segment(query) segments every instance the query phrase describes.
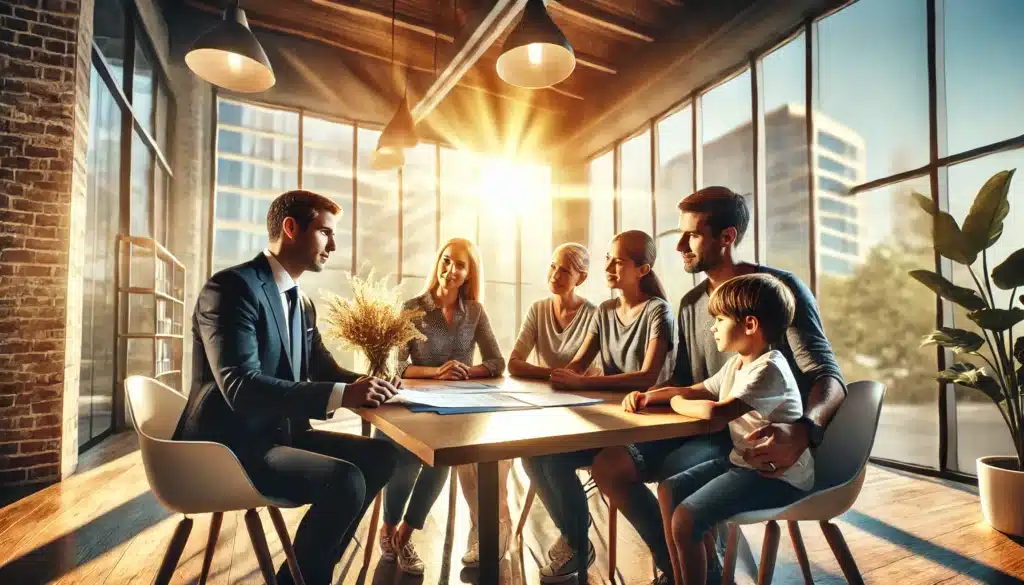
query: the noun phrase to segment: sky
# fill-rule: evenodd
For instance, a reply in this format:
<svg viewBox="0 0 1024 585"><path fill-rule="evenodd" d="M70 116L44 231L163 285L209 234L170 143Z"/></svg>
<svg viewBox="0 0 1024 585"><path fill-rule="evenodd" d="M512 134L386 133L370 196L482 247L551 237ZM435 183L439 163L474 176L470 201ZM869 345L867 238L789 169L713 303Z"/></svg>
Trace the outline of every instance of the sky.
<svg viewBox="0 0 1024 585"><path fill-rule="evenodd" d="M866 180L872 180L926 165L929 147L926 0L861 0L818 22L814 34L818 48L814 109L858 133L866 142ZM1019 72L1024 49L1024 0L945 0L939 2L945 45L941 65L945 77L947 146L942 155L953 154L1024 133L1024 77ZM762 69L765 112L787 103L805 103L804 40L803 34L764 58ZM749 121L750 103L749 71L710 91L703 100L705 142ZM977 190L994 171L1024 165L1024 154L1013 153L957 166L948 173L951 208L960 221ZM889 193L874 193L865 198L865 243L873 244L890 233ZM1010 222L1024 229L1024 213L1011 213ZM1010 194L1024 194L1024 187L1018 187ZM927 189L927 180L912 183ZM1024 243L1021 235L1012 250Z"/></svg>

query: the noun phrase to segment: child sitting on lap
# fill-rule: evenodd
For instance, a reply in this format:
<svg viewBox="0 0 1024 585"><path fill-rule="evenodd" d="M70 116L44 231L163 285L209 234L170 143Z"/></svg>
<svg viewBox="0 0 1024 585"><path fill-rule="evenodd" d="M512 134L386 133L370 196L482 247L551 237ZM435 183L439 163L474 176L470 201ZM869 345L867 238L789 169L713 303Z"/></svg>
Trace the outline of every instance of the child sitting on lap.
<svg viewBox="0 0 1024 585"><path fill-rule="evenodd" d="M769 422L794 423L803 415L801 398L794 376L784 356L770 346L781 339L793 318L795 301L788 287L773 276L759 273L733 278L721 284L710 297L709 310L715 319L712 330L719 351L736 351L735 355L712 377L691 387L668 387L642 393L634 391L623 400L625 411L636 412L651 404L670 402L672 410L687 416L710 421L712 429L728 425L734 446L730 456L697 465L662 482L658 490L667 541L676 585L705 583L708 551L714 551L709 534L713 526L738 513L784 506L799 500L814 484L814 467L811 452L806 449L796 463L779 476L773 468L755 469L743 460L743 452L755 445L744 440L745 436Z"/></svg>

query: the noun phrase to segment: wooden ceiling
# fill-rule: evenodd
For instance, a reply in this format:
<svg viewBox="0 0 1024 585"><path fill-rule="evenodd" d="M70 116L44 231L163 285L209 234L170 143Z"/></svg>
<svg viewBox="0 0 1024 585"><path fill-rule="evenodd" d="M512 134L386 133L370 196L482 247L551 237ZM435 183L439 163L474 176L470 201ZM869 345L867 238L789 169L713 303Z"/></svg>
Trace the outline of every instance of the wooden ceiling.
<svg viewBox="0 0 1024 585"><path fill-rule="evenodd" d="M513 27L509 27L460 80L459 86L479 90L493 96L519 102L526 101L538 108L572 116L592 93L614 85L622 68L631 66L634 53L657 43L682 20L700 15L702 6L714 4L713 0L548 0L548 10L553 20L560 26L575 50L578 66L568 79L551 88L531 91L508 86L496 75L495 66L503 42ZM385 0L245 0L241 3L254 30L270 30L315 40L380 63L390 63L392 56L392 2ZM437 42L436 64L440 70L475 24L473 18L494 4L493 0L398 0L396 4L394 49L396 61L412 70L433 74L435 67L435 38ZM184 0L187 5L209 12L220 12L225 0Z"/></svg>

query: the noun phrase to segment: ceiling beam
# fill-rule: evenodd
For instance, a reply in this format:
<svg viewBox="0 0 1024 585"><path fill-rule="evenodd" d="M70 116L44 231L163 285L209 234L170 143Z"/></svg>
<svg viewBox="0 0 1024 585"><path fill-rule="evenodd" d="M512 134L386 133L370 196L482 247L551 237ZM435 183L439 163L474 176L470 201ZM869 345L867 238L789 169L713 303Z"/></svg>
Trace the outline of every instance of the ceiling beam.
<svg viewBox="0 0 1024 585"><path fill-rule="evenodd" d="M490 7L482 7L471 12L465 32L459 36L455 43L456 52L424 95L410 110L414 121L422 120L431 112L458 83L461 78L468 72L514 21L524 8L527 0L496 0Z"/></svg>
<svg viewBox="0 0 1024 585"><path fill-rule="evenodd" d="M579 0L549 0L547 4L548 8L561 13L579 22L588 24L603 28L612 32L650 43L654 42L654 38L637 27L636 23L630 22L625 19L595 10L594 8Z"/></svg>
<svg viewBox="0 0 1024 585"><path fill-rule="evenodd" d="M349 0L310 0L315 4L343 13L365 17L370 19L388 23L392 22L392 14L390 13L363 6ZM419 19L399 14L394 17L395 27L438 38L447 42L454 42L454 37L434 28L433 24Z"/></svg>

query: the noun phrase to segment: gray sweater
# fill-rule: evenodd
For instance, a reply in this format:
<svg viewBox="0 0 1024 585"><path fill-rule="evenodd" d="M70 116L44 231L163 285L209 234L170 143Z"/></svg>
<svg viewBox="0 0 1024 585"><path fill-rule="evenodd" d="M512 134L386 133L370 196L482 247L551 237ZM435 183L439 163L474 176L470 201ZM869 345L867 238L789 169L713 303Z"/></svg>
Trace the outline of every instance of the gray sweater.
<svg viewBox="0 0 1024 585"><path fill-rule="evenodd" d="M832 350L824 332L817 304L809 289L790 272L759 265L757 271L775 276L789 287L795 298L796 304L793 324L788 328L783 341L777 348L787 360L794 374L805 406L811 389L820 378L833 377L846 387ZM719 353L710 330L713 320L708 310L709 297L708 288L709 282L705 280L681 298L678 314L678 337L677 352L672 385L688 386L711 378L735 352Z"/></svg>

